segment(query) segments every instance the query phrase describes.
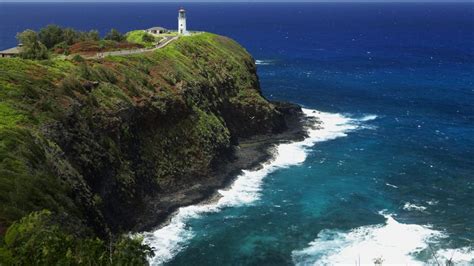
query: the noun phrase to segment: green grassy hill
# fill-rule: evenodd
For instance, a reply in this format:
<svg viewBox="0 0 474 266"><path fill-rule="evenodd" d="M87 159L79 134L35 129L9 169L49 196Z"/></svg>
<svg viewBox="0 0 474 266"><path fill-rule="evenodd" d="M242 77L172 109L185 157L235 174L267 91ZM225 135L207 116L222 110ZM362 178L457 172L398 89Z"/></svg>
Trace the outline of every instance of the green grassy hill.
<svg viewBox="0 0 474 266"><path fill-rule="evenodd" d="M56 59L37 61L14 58L0 58L0 233L1 237L0 262L7 264L85 264L89 261L97 261L101 264L142 264L149 251L136 240L120 237L137 223L136 218L145 208L144 202L167 190L178 190L193 180L205 179L221 156L232 151L231 147L239 138L280 130L284 125L281 114L261 96L253 58L237 43L225 37L204 33L188 37L182 37L165 48L148 53L122 57L118 56L97 60L72 60Z"/></svg>

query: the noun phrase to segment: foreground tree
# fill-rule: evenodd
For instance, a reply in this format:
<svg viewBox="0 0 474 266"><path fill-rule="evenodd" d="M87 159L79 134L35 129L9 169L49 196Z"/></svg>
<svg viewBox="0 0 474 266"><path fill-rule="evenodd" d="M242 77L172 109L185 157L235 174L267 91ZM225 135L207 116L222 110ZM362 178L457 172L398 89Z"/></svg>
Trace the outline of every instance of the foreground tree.
<svg viewBox="0 0 474 266"><path fill-rule="evenodd" d="M40 42L38 35L35 31L31 30L26 30L18 34L17 33L17 38L22 45L20 53L20 57L27 59L47 59L49 56L48 50L46 46Z"/></svg>
<svg viewBox="0 0 474 266"><path fill-rule="evenodd" d="M2 243L0 243L0 264L11 265L133 265L147 265L146 257L153 254L151 249L141 243L141 239L134 239L124 236L119 236L113 240L105 241L94 236L89 232L80 226L81 222L64 215L56 215L49 211L45 210L39 212L35 212L14 223L7 231Z"/></svg>

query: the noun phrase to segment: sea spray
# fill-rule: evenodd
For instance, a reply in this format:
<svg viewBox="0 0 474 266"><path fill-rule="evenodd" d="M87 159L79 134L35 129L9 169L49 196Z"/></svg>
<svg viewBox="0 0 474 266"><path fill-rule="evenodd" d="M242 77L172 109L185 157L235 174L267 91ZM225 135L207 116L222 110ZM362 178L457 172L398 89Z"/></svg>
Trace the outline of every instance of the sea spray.
<svg viewBox="0 0 474 266"><path fill-rule="evenodd" d="M309 243L307 248L293 251L292 256L295 265L354 265L355 261L359 265L374 265L374 259L382 259L384 265L428 265L437 265L433 255L430 245L448 237L446 233L433 229L429 226L413 224L406 224L398 222L393 214L388 214L384 212L380 212L386 219L385 224L380 224L363 226L347 231L325 229L320 232L315 240ZM436 259L443 263L450 258L457 265L473 265L474 259L474 251L467 247L456 249L441 249L436 252ZM422 258L416 259L420 255L425 256Z"/></svg>
<svg viewBox="0 0 474 266"><path fill-rule="evenodd" d="M424 265L423 262L415 260L412 255L427 249L428 247L428 241L436 238L443 237L443 234L426 226L398 223L391 214L380 213L386 218L386 222L383 224L363 226L350 230L346 232L337 230L322 230L314 241L310 242L307 248L291 252L295 265L353 265L356 260L359 265L374 265L374 259L381 258L386 265Z"/></svg>
<svg viewBox="0 0 474 266"><path fill-rule="evenodd" d="M319 126L315 125L307 129L308 137L301 141L290 143L278 144L274 157L271 161L264 163L260 169L256 170L244 170L242 174L238 176L231 186L227 189L217 191L222 196L215 202L184 207L179 208L168 224L152 232L143 233L144 243L148 245L154 249L155 254L149 261L151 265L159 265L171 260L174 256L185 248L194 235L192 229L187 224L190 219L194 219L207 213L216 212L224 208L248 205L256 202L260 196L261 185L265 176L278 169L300 164L305 161L307 154L307 149L316 143L342 137L347 136L347 133L362 126L360 121L366 121L377 118L374 116L367 116L360 119L353 119L340 114L328 113L307 109L303 109L304 114L309 118L317 118Z"/></svg>

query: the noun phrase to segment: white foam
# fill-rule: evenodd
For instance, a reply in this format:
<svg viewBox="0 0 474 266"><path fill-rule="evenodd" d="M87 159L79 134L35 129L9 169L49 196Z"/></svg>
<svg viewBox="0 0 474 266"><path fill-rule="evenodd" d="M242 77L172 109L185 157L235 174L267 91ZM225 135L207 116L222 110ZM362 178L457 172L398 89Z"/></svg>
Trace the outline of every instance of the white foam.
<svg viewBox="0 0 474 266"><path fill-rule="evenodd" d="M257 65L269 65L273 64L273 61L271 60L256 60L255 63Z"/></svg>
<svg viewBox="0 0 474 266"><path fill-rule="evenodd" d="M386 219L385 224L364 226L345 232L334 230L323 230L318 234L318 238L310 243L308 248L292 252L293 261L298 265L355 265L356 262L362 265L374 265L374 259L381 258L383 261L383 265L424 265L426 264L415 259L413 255L428 248L428 241L438 237L443 237L443 234L426 226L399 223L390 215L381 213Z"/></svg>
<svg viewBox="0 0 474 266"><path fill-rule="evenodd" d="M388 183L386 183L387 186L392 187L398 189L398 186Z"/></svg>
<svg viewBox="0 0 474 266"><path fill-rule="evenodd" d="M466 247L462 247L464 248L452 249L442 249L437 251L436 255L438 262L440 262L443 266L447 260L451 260L456 266L470 266L474 265L474 248Z"/></svg>
<svg viewBox="0 0 474 266"><path fill-rule="evenodd" d="M436 251L436 260L431 256L422 261L416 259L416 254L424 250L425 256L431 254L433 246L429 247L429 243L437 242L448 237L445 233L433 229L427 226L412 224L404 224L396 221L392 215L380 212L386 219L385 224L372 225L359 227L346 232L335 230L323 230L318 234L318 238L309 243L308 247L301 250L293 251L292 256L293 260L296 265L374 265L374 260L380 257L383 261L383 265L438 265L438 261L443 266L447 260L451 260L454 264L463 266L474 265L474 249L471 247L466 247L455 249L440 249Z"/></svg>
<svg viewBox="0 0 474 266"><path fill-rule="evenodd" d="M377 116L375 115L367 115L359 119L358 120L363 122L373 120L377 118Z"/></svg>
<svg viewBox="0 0 474 266"><path fill-rule="evenodd" d="M417 205L407 202L406 202L403 207L404 210L411 211L420 211L422 212L426 210L427 208L425 206Z"/></svg>
<svg viewBox="0 0 474 266"><path fill-rule="evenodd" d="M259 198L262 182L265 176L278 169L303 163L307 155L307 149L318 142L324 141L346 136L348 132L361 127L359 120L350 118L339 114L320 112L308 109L302 109L306 116L316 118L321 122L320 127L308 128L308 137L302 141L285 144L281 144L277 146L275 156L273 160L264 164L259 170L250 171L246 170L240 175L228 189L218 191L221 196L218 201L208 204L188 206L180 208L167 225L152 232L143 232L144 242L155 250L155 256L149 259L150 265L160 265L170 260L178 253L185 248L190 239L193 237L193 231L187 224L190 219L195 218L207 213L216 212L224 208L246 205L254 203ZM374 116L370 116L363 121L377 118Z"/></svg>

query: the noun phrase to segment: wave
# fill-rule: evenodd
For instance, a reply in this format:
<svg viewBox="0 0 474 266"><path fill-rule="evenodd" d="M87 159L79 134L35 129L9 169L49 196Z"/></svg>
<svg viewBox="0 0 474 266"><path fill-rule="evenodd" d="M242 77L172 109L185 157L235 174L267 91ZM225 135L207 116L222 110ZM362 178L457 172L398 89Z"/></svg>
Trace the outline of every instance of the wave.
<svg viewBox="0 0 474 266"><path fill-rule="evenodd" d="M392 215L380 212L386 219L385 224L371 225L359 227L346 232L337 230L323 230L318 234L318 238L309 243L309 247L291 252L293 261L296 265L374 265L375 260L380 259L384 265L435 265L436 261L434 261L429 244L448 236L444 233L433 229L427 226L412 224L404 224L395 220ZM474 252L468 248L454 249L438 250L436 253L437 260L443 263L452 256L452 261L457 265L472 265L474 257Z"/></svg>
<svg viewBox="0 0 474 266"><path fill-rule="evenodd" d="M407 202L406 202L403 207L404 210L411 211L418 211L422 212L426 210L427 208L425 206L421 206L420 204L420 206Z"/></svg>
<svg viewBox="0 0 474 266"><path fill-rule="evenodd" d="M255 60L255 64L258 65L270 65L274 64L274 61L272 60Z"/></svg>
<svg viewBox="0 0 474 266"><path fill-rule="evenodd" d="M373 120L377 118L377 116L375 115L367 115L359 119L358 120L363 122Z"/></svg>
<svg viewBox="0 0 474 266"><path fill-rule="evenodd" d="M261 168L257 170L244 170L242 174L238 176L232 185L227 189L217 191L221 196L216 202L179 208L168 224L152 232L146 232L141 235L145 238L143 242L151 247L155 251L155 255L149 259L150 265L159 265L167 262L184 249L189 241L194 235L193 231L187 224L190 219L197 218L207 213L217 212L223 208L247 205L254 203L260 196L261 185L265 176L278 169L300 164L305 161L307 154L307 149L318 142L330 140L346 136L348 132L361 127L360 120L347 117L340 114L328 113L307 109L303 109L304 114L310 118L314 118L318 121L314 126L308 128L308 137L302 141L277 145L274 159L268 162L263 164ZM372 115L372 119L377 118Z"/></svg>

